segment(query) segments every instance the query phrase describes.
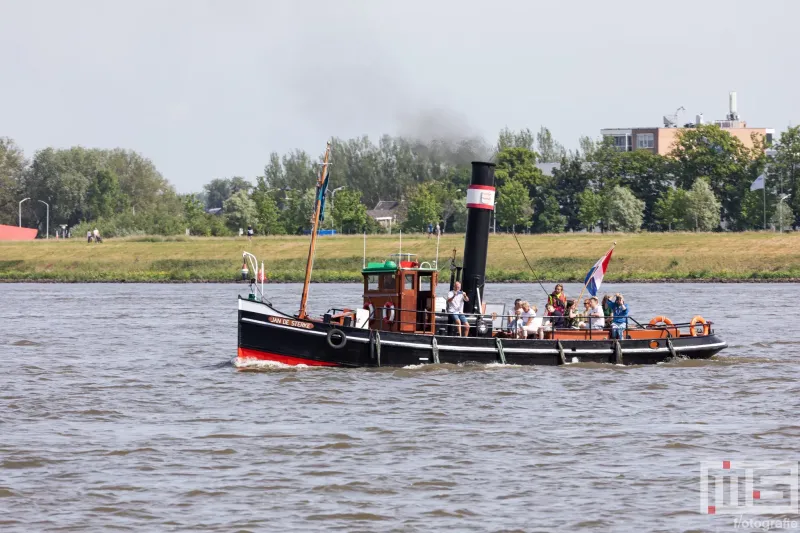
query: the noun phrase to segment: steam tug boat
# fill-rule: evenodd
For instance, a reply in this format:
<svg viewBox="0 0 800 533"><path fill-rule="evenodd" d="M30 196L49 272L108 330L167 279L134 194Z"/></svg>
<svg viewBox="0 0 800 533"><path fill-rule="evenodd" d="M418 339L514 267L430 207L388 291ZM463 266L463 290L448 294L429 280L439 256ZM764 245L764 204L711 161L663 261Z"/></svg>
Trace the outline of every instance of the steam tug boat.
<svg viewBox="0 0 800 533"><path fill-rule="evenodd" d="M265 297L263 290L263 268L252 254L245 252L244 260L257 275L251 282L251 292L248 298L239 297L237 366L245 367L253 361L270 361L287 365L346 367L397 367L426 364L468 364L562 365L567 363L588 362L633 365L654 364L677 358L707 359L728 346L714 331L713 324L697 316L691 322L674 323L662 316L642 324L630 316L620 339L613 339L609 329L557 329L545 332L545 339L518 339L509 334L508 323L513 317L506 314L504 305L484 303L485 273L491 212L494 207L494 163L472 162L472 179L467 194L468 218L462 267L451 261L450 288L459 280L468 299L463 309L470 324L469 337L458 336L456 326L448 324L444 298L436 295L439 269L438 261L418 262L413 254L399 254L384 262L365 264L363 270L363 309L336 308L315 319L307 315L306 308L320 213L324 207L330 152L329 143L317 184L317 198L305 280L299 313L291 314L276 310Z"/></svg>

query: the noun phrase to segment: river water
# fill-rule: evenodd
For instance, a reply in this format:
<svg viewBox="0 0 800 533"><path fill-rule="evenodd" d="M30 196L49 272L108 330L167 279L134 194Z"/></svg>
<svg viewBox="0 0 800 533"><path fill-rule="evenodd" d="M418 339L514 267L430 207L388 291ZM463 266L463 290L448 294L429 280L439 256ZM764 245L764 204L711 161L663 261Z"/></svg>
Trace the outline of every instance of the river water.
<svg viewBox="0 0 800 533"><path fill-rule="evenodd" d="M647 320L658 313L686 321L700 309L731 346L711 361L680 361L648 368L577 364L564 367L440 366L410 369L347 370L319 368L240 371L229 364L236 351L236 294L246 291L242 285L0 284L0 531L328 531L733 531L734 515L700 513L700 460L798 460L800 331L795 319L780 318L793 307L797 285L728 285L700 284L606 285L603 289L623 291L635 317ZM313 307L320 313L330 306L359 305L359 285L313 286ZM487 302L525 297L540 305L545 296L537 285L492 285L487 291ZM297 310L300 286L272 284L267 291L278 308ZM576 295L580 287L567 284L567 294Z"/></svg>

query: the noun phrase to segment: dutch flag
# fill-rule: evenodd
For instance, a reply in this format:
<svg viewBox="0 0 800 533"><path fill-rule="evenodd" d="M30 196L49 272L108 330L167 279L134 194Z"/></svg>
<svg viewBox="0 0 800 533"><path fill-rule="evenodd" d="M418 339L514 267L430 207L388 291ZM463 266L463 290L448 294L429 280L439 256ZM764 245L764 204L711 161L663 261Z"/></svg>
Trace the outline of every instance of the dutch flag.
<svg viewBox="0 0 800 533"><path fill-rule="evenodd" d="M613 246L604 256L597 261L587 274L584 283L585 287L592 296L596 296L601 285L611 257L613 252Z"/></svg>

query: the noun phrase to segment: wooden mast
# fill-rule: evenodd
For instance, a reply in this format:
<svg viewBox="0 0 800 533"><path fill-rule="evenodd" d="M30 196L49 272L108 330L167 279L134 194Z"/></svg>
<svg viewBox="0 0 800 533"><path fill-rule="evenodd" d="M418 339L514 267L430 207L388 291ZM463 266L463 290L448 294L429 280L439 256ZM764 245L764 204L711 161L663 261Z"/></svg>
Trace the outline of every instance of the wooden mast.
<svg viewBox="0 0 800 533"><path fill-rule="evenodd" d="M319 221L322 203L320 192L324 195L326 191L322 191L322 187L328 173L328 169L331 146L330 140L327 144L323 162L322 169L318 178L316 191L317 195L315 202L315 209L313 221L310 246L308 255L303 288L300 307L298 318L303 319L307 318L307 304L309 288L318 231Z"/></svg>

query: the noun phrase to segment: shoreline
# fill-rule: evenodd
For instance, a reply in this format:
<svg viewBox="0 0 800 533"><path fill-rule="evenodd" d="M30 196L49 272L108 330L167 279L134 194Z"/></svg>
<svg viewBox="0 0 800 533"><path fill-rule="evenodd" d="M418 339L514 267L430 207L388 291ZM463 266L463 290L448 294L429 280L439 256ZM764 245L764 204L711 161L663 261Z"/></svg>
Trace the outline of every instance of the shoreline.
<svg viewBox="0 0 800 533"><path fill-rule="evenodd" d="M248 287L248 284L235 280L130 280L125 279L109 280L72 280L50 279L0 279L0 284L150 284L154 285L165 284L238 284ZM603 283L620 284L656 284L661 283L684 284L761 284L778 283L783 284L800 283L800 278L750 279L708 278L662 278L654 279L627 279L623 280L605 279ZM543 279L539 280L512 280L500 281L488 280L486 284L531 284L540 282L544 284L561 283L580 283L582 280L566 279ZM361 280L320 281L312 280L310 284L362 284ZM302 280L298 281L266 281L264 286L273 285L302 284ZM448 282L443 278L440 283Z"/></svg>
<svg viewBox="0 0 800 533"><path fill-rule="evenodd" d="M643 233L588 234L584 233L519 235L519 246L511 234L498 234L489 236L486 278L488 283L583 282L587 272L613 243L617 244L604 281L612 283L800 283L800 232L777 234L766 232L725 233ZM0 242L0 283L231 283L239 280L243 251L251 252L264 264L269 283L302 283L308 251L308 236L254 237L251 242L245 238L186 237L172 238L152 236L110 239L101 244L88 244L79 240L65 240ZM312 279L312 283L361 283L363 262L384 261L400 250L399 235L389 235L348 236L320 238ZM402 251L417 254L417 261L438 261L441 281L449 281L449 263L454 250L460 263L464 242L464 234L448 234L439 241L420 234L403 234ZM522 256L520 245L526 253L527 261Z"/></svg>

